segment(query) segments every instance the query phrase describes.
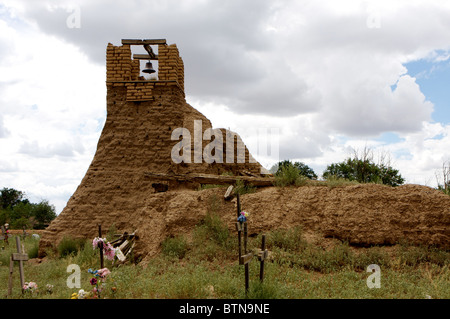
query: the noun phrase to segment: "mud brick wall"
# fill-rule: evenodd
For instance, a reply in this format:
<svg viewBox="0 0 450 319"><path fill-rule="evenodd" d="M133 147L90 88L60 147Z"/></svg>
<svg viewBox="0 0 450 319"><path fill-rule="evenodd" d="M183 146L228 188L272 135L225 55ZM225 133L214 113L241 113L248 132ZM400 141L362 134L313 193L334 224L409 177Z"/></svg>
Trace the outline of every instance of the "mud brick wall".
<svg viewBox="0 0 450 319"><path fill-rule="evenodd" d="M153 99L153 95L154 83L152 82L147 83L141 82L135 82L133 83L125 83L125 85L127 89L127 98L126 96L127 101L132 101L149 100Z"/></svg>
<svg viewBox="0 0 450 319"><path fill-rule="evenodd" d="M224 158L224 163L194 163L193 151L191 163L175 163L172 159L172 148L180 141L171 139L172 131L177 128L188 128L193 135L194 120L202 120L202 133L212 126L211 122L201 113L186 102L184 88L184 68L175 45L160 46L159 51L160 62L159 67L161 73L158 81L148 81L139 76L139 61L132 60L130 46L126 45L119 47L108 44L106 52L106 62L107 66L106 83L107 89L106 104L107 116L94 157L83 179L63 210L44 232L39 247L39 256L44 257L48 248L55 249L63 237L92 239L98 235L98 223L106 231L113 226L120 232L145 231L145 223L160 220L158 216L149 215L145 212L152 198L160 195L151 184L156 183L167 183L167 181L150 180L144 176L146 172L185 174L193 173L222 174L229 171L236 175L244 175L248 171L258 174L261 170L260 163L249 163L249 151L245 148L246 163L226 163ZM169 193L176 194L179 189L198 189L198 185L188 185L174 181L169 183ZM148 242L142 239L139 250L144 255L147 248L155 242L152 234L145 234L148 238ZM212 141L202 140L202 149ZM224 157L227 148L224 144ZM235 157L238 152L235 144ZM227 130L220 130L224 135Z"/></svg>
<svg viewBox="0 0 450 319"><path fill-rule="evenodd" d="M106 55L106 59L107 81L126 81L137 80L136 73L136 68L139 75L139 64L133 63L131 59L131 50L129 45L117 46L113 46L110 42L107 47Z"/></svg>
<svg viewBox="0 0 450 319"><path fill-rule="evenodd" d="M159 80L177 81L184 92L184 64L182 59L179 54L179 50L175 44L169 45L158 45L158 76Z"/></svg>

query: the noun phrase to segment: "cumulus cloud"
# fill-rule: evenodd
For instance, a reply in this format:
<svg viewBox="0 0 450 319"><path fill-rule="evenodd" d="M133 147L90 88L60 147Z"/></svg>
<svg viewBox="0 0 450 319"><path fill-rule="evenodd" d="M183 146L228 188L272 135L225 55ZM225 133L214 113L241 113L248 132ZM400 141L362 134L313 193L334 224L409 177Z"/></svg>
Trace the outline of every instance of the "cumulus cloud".
<svg viewBox="0 0 450 319"><path fill-rule="evenodd" d="M405 67L405 63L426 58L435 61L448 60L450 29L450 4L443 1L265 1L210 1L206 0L128 1L55 1L3 0L0 10L0 132L1 169L8 181L19 180L18 186L37 185L39 180L47 180L42 188L61 199L62 193L56 194L56 184L66 185L65 195L78 184L94 152L105 117L105 52L108 41L118 46L122 38L163 38L178 45L185 64L186 99L210 119L214 126L229 128L239 133L257 159L269 164L272 159L258 156L256 129L275 128L279 131L279 159L301 160L317 168L319 172L329 163L343 159L355 145L367 142L375 147L385 147L392 152L409 176L424 176L448 156L448 126L431 122L434 106ZM383 145L372 141L385 132L395 132L401 138L400 142ZM42 171L27 180L14 173L24 169L29 173L34 169ZM37 164L45 166L49 163L60 172L57 178ZM71 25L67 19L79 19L79 25ZM66 175L67 168L77 173ZM38 159L31 165L30 158Z"/></svg>
<svg viewBox="0 0 450 319"><path fill-rule="evenodd" d="M178 44L185 62L187 95L206 101L225 104L233 111L238 113L288 117L315 112L329 128L343 134L374 136L386 130L402 132L419 130L422 122L429 120L433 107L420 93L420 88L407 77L402 63L430 53L434 48L448 46L445 35L450 36L447 26L448 7L442 7L441 3L417 3L403 2L394 6L386 2L360 1L345 1L339 5L328 2L293 2L229 1L222 3L211 1L161 1L152 3L120 1L111 6L105 1L52 1L48 0L15 7L20 13L37 24L44 32L55 35L80 47L95 63L104 64L104 48L107 42L120 43L120 38L165 38ZM67 21L75 7L79 10L80 28L68 28ZM415 114L412 118L401 115L405 110ZM392 92L389 87L397 83L397 89ZM378 21L374 24L370 22L373 17Z"/></svg>

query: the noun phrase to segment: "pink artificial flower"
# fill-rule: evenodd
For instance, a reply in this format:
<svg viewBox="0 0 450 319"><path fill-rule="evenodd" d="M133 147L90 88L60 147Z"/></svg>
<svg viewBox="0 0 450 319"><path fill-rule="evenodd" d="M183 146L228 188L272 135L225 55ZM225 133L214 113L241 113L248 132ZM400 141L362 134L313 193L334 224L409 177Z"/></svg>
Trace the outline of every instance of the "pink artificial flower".
<svg viewBox="0 0 450 319"><path fill-rule="evenodd" d="M106 278L106 276L107 276L111 273L108 268L102 268L104 269L99 269L98 271L98 275L102 278Z"/></svg>
<svg viewBox="0 0 450 319"><path fill-rule="evenodd" d="M106 256L109 260L113 260L115 256L116 252L115 247L114 249L110 243L107 243L104 247L104 252Z"/></svg>

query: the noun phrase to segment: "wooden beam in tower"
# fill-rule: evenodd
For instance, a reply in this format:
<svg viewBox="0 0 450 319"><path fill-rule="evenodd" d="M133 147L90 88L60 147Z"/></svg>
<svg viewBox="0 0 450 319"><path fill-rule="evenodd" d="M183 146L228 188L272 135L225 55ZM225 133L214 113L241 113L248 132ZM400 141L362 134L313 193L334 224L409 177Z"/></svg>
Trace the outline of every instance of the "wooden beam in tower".
<svg viewBox="0 0 450 319"><path fill-rule="evenodd" d="M167 44L166 39L142 39L144 40L138 39L122 39L121 41L123 45L150 45Z"/></svg>

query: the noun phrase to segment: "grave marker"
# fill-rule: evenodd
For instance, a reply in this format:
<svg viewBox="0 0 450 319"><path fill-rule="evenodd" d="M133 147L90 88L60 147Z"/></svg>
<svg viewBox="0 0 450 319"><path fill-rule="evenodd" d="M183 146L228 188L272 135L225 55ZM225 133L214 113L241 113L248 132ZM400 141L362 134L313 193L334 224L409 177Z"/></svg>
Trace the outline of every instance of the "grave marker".
<svg viewBox="0 0 450 319"><path fill-rule="evenodd" d="M19 236L16 236L16 241L17 253L12 253L10 258L9 279L8 292L8 296L11 295L12 291L12 286L13 272L14 262L17 261L19 262L19 272L22 292L23 292L23 288L25 283L23 265L23 261L27 261L29 258L27 254L25 253L23 248L21 245Z"/></svg>
<svg viewBox="0 0 450 319"><path fill-rule="evenodd" d="M7 230L2 224L1 229L2 234L0 238L2 239L0 240L5 240L3 241L7 244L5 245L9 245L8 238L8 234Z"/></svg>
<svg viewBox="0 0 450 319"><path fill-rule="evenodd" d="M249 264L252 259L256 256L260 262L260 281L263 282L264 278L264 262L268 255L268 250L264 247L266 247L266 237L264 233L262 236L262 240L261 249L257 249L251 252L249 252L247 248L248 234L248 225L246 220L243 221L241 220L235 223L238 234L238 246L239 252L238 257L239 265L244 265L245 273L245 291L247 296L249 288ZM240 196L237 192L237 211L238 221L241 214ZM242 231L244 238L244 254L242 254L242 242L241 237Z"/></svg>
<svg viewBox="0 0 450 319"><path fill-rule="evenodd" d="M103 242L100 240L98 244L98 246L100 250L100 269L102 269L104 268L103 247ZM103 238L101 237L102 235L101 224L98 224L98 233L99 238Z"/></svg>

